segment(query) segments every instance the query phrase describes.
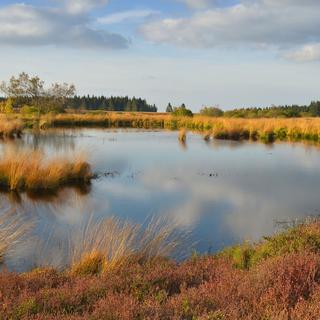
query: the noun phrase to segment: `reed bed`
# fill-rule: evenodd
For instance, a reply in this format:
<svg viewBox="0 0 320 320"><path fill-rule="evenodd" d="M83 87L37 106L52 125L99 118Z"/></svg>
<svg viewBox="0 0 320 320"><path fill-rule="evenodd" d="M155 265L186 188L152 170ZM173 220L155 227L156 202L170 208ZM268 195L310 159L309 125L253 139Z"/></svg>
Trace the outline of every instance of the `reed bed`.
<svg viewBox="0 0 320 320"><path fill-rule="evenodd" d="M226 118L215 118L196 115L193 117L180 117L167 114L133 113L123 113L109 112L111 113L91 114L60 114L49 118L43 119L47 126L58 127L94 127L117 128L133 128L156 129L178 130L182 129L191 130L196 132L205 133L207 137L211 135L217 139L248 140L259 140L267 142L271 142L277 140L292 140L290 141L305 140L320 141L320 118L292 118L288 119L274 118L248 119Z"/></svg>
<svg viewBox="0 0 320 320"><path fill-rule="evenodd" d="M128 265L134 261L144 262L151 261L160 257L167 257L174 252L185 238L186 234L178 231L176 224L163 218L153 219L146 225L135 224L112 217L107 218L96 221L90 216L89 220L84 224L82 228L71 231L69 241L70 245L71 267L71 273L79 275L96 274L105 272Z"/></svg>
<svg viewBox="0 0 320 320"><path fill-rule="evenodd" d="M80 156L78 156L72 161L66 158L60 157L52 159L47 159L42 153L33 151L17 151L19 152L8 151L0 159L0 188L11 191L47 191L54 190L65 185L75 185L90 182L92 176L89 164Z"/></svg>
<svg viewBox="0 0 320 320"><path fill-rule="evenodd" d="M182 117L161 113L137 113L115 112L102 112L100 113L70 114L69 113L54 115L43 115L41 119L35 118L29 116L13 115L10 121L0 119L0 136L8 136L12 137L20 135L24 125L29 127L36 126L43 129L54 127L87 127L120 128L155 129L178 130L184 129L204 134L205 139L209 139L211 136L217 139L246 140L258 140L266 142L272 142L278 140L301 141L306 140L320 142L320 118L264 118L252 119L213 117L202 116L197 114L192 117Z"/></svg>
<svg viewBox="0 0 320 320"><path fill-rule="evenodd" d="M10 119L6 117L0 117L0 138L17 138L21 136L22 134L23 128L24 126L22 121L18 119Z"/></svg>

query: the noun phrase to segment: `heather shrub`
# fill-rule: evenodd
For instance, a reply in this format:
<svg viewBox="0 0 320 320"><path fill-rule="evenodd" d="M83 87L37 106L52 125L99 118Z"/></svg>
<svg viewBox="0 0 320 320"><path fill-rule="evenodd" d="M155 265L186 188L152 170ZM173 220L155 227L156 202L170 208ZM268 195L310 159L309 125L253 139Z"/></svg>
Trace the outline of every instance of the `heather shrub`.
<svg viewBox="0 0 320 320"><path fill-rule="evenodd" d="M270 237L266 237L260 242L255 244L251 244L247 242L241 245L237 245L223 250L220 255L231 259L235 267L245 269L257 264L263 260L274 257L307 250L314 252L320 252L320 222L314 222L311 224L302 224Z"/></svg>
<svg viewBox="0 0 320 320"><path fill-rule="evenodd" d="M157 320L286 320L318 320L320 309L320 257L318 246L319 223L315 222L310 224L302 225L266 239L254 246L247 243L228 249L216 256L195 256L181 263L160 256L147 259L132 258L115 268L111 268L106 272L100 271L105 261L97 254L81 261L70 270L59 272L52 269L37 269L31 272L20 274L5 272L0 273L0 320L23 319L59 319L78 320L82 319ZM259 258L254 257L261 252L269 253Z"/></svg>
<svg viewBox="0 0 320 320"><path fill-rule="evenodd" d="M39 306L38 306L36 301L35 298L27 298L26 300L19 304L16 308L13 313L12 319L15 319L19 320L20 319L29 317L38 313L39 309Z"/></svg>
<svg viewBox="0 0 320 320"><path fill-rule="evenodd" d="M95 320L105 319L106 320L114 320L119 319L124 320L141 319L139 316L139 304L136 299L126 295L122 294L108 294L105 298L100 300L95 306L94 309L95 309L90 318L90 319Z"/></svg>

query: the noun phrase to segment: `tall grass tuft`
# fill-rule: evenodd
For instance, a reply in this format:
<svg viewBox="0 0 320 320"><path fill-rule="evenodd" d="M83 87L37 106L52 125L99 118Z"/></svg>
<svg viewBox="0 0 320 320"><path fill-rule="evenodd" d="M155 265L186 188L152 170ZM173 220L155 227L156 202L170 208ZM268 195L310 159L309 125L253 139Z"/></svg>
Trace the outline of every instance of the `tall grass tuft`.
<svg viewBox="0 0 320 320"><path fill-rule="evenodd" d="M187 139L187 133L185 129L181 129L179 132L178 138L180 142L185 143Z"/></svg>
<svg viewBox="0 0 320 320"><path fill-rule="evenodd" d="M21 151L15 152L11 151L7 151L0 160L0 187L7 190L14 191L39 191L54 190L61 186L71 184L85 183L89 182L92 176L89 164L83 160L81 156L76 156L75 160L71 161L66 158L47 159L42 153L34 151Z"/></svg>
<svg viewBox="0 0 320 320"><path fill-rule="evenodd" d="M95 274L108 271L137 261L141 263L162 257L168 257L177 248L184 236L177 228L174 223L170 223L164 219L152 219L148 225L135 224L112 217L94 221L92 215L85 225L81 228L71 232L70 241L71 272L78 275L82 275Z"/></svg>
<svg viewBox="0 0 320 320"><path fill-rule="evenodd" d="M22 134L23 128L24 126L22 121L18 119L10 119L6 117L2 116L0 116L0 138L15 138L15 137L19 138Z"/></svg>

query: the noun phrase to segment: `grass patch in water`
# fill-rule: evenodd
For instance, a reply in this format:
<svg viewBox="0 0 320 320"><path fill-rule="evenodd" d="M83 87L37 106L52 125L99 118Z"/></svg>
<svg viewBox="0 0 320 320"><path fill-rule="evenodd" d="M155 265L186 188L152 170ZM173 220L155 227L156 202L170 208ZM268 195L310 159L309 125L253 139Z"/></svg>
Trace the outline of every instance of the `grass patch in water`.
<svg viewBox="0 0 320 320"><path fill-rule="evenodd" d="M80 156L76 156L74 160L72 161L66 158L47 159L42 153L33 151L19 151L17 152L7 152L0 159L0 187L5 190L16 191L38 191L40 192L54 190L62 186L69 185L73 185L89 183L92 176L89 164Z"/></svg>

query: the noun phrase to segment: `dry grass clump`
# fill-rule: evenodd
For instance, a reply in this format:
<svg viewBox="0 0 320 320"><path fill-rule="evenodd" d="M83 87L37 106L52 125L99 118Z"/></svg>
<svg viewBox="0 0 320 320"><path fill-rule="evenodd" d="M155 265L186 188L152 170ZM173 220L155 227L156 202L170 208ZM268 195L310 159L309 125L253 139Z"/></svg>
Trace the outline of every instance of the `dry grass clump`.
<svg viewBox="0 0 320 320"><path fill-rule="evenodd" d="M71 231L70 247L71 263L71 273L79 275L96 274L107 271L127 265L135 261L151 261L160 257L167 257L176 249L183 237L178 231L174 223L169 223L164 219L152 219L150 223L146 226L139 224L135 224L120 220L114 217L104 219L94 222L92 216L82 228Z"/></svg>
<svg viewBox="0 0 320 320"><path fill-rule="evenodd" d="M19 137L22 135L23 127L24 127L22 121L17 119L11 119L4 117L0 117L0 138L12 138Z"/></svg>
<svg viewBox="0 0 320 320"><path fill-rule="evenodd" d="M185 129L181 129L179 132L178 139L180 142L185 143L187 139L187 133Z"/></svg>
<svg viewBox="0 0 320 320"><path fill-rule="evenodd" d="M2 158L0 158L0 184L1 188L12 191L37 191L54 190L61 186L71 184L88 183L92 176L89 164L79 156L72 161L65 158L46 159L42 153L33 151L25 151L11 152L9 151L4 154Z"/></svg>
<svg viewBox="0 0 320 320"><path fill-rule="evenodd" d="M203 134L203 138L206 142L210 141L212 134L209 130L208 132L205 132L204 136Z"/></svg>

